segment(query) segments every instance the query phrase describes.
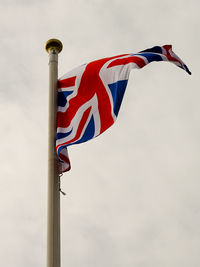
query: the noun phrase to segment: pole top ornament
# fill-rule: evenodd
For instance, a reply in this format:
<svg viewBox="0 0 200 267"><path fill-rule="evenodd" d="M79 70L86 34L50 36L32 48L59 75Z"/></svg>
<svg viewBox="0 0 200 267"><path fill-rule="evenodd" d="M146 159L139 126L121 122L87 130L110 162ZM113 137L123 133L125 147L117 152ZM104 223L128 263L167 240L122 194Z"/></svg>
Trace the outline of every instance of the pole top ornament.
<svg viewBox="0 0 200 267"><path fill-rule="evenodd" d="M59 53L61 52L63 47L62 42L57 39L51 39L47 41L45 45L45 48L48 53L50 53L51 50L53 50L56 52L54 53Z"/></svg>

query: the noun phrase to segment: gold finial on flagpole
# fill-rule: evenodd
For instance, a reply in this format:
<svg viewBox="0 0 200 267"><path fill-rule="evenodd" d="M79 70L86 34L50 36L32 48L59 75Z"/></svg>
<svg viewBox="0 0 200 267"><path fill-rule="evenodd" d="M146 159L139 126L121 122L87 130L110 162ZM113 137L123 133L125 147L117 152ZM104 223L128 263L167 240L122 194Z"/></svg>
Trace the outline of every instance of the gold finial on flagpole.
<svg viewBox="0 0 200 267"><path fill-rule="evenodd" d="M48 53L50 53L51 50L55 50L55 51L57 54L61 52L63 47L62 42L57 39L51 39L47 41L45 45L45 48Z"/></svg>

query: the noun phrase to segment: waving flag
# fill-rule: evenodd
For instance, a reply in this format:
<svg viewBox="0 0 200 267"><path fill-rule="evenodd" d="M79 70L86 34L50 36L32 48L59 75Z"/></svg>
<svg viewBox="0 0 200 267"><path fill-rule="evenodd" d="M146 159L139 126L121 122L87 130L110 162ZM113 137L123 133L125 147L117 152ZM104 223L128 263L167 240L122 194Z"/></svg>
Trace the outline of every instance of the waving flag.
<svg viewBox="0 0 200 267"><path fill-rule="evenodd" d="M70 163L67 151L67 147L71 145L85 142L101 134L114 123L118 114L126 87L131 69L137 68L138 69L154 61L166 61L171 62L183 69L188 73L191 74L188 68L176 54L172 50L172 45L165 45L161 47L157 46L134 54L125 54L98 60L85 64L74 69L63 76L58 82L58 103L56 148L60 163L60 173L70 170Z"/></svg>

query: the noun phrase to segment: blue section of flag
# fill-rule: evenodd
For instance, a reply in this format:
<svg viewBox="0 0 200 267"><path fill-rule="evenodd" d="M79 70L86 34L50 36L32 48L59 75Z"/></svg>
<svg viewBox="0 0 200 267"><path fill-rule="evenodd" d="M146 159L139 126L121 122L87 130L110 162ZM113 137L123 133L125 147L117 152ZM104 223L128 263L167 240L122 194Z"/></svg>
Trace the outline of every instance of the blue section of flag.
<svg viewBox="0 0 200 267"><path fill-rule="evenodd" d="M117 117L120 108L125 91L128 81L129 80L120 80L120 81L110 84L108 84L109 87L112 95L114 106L114 112Z"/></svg>
<svg viewBox="0 0 200 267"><path fill-rule="evenodd" d="M72 143L73 144L77 144L85 142L93 138L94 136L95 130L95 126L94 119L93 115L92 115L90 120L87 126L81 139L76 142Z"/></svg>
<svg viewBox="0 0 200 267"><path fill-rule="evenodd" d="M64 138L68 136L72 133L72 130L66 133L60 133L58 132L56 136L56 140L61 139L59 138Z"/></svg>
<svg viewBox="0 0 200 267"><path fill-rule="evenodd" d="M186 65L185 64L183 65L187 73L190 75L192 74Z"/></svg>
<svg viewBox="0 0 200 267"><path fill-rule="evenodd" d="M150 63L154 61L162 61L163 60L161 56L154 53L155 54L148 52L150 53L146 53L134 54L135 55L144 56L148 61L148 63Z"/></svg>
<svg viewBox="0 0 200 267"><path fill-rule="evenodd" d="M162 54L162 48L159 46L154 46L154 47L141 51L140 53L146 52L150 52Z"/></svg>
<svg viewBox="0 0 200 267"><path fill-rule="evenodd" d="M74 92L72 91L63 91L65 92L61 91L63 92L58 92L58 106L64 107L65 106L67 102L66 98L71 94Z"/></svg>
<svg viewBox="0 0 200 267"><path fill-rule="evenodd" d="M64 145L63 145L59 147L57 151L57 152L59 155L62 150L63 149L67 147ZM58 160L63 161L61 159Z"/></svg>

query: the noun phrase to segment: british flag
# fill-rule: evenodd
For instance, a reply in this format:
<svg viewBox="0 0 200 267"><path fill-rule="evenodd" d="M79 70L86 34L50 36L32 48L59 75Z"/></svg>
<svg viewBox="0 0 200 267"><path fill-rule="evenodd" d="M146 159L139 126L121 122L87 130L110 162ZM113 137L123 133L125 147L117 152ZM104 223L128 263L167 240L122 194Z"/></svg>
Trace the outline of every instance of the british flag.
<svg viewBox="0 0 200 267"><path fill-rule="evenodd" d="M70 170L70 163L67 150L67 147L71 145L85 142L101 134L114 123L118 114L127 84L131 69L135 68L139 69L151 62L156 61L170 61L190 74L192 74L187 67L182 61L172 50L172 45L165 45L161 47L157 46L134 54L126 54L100 59L80 66L69 72L59 79L58 84L58 99L57 122L56 148L60 164L60 173Z"/></svg>

